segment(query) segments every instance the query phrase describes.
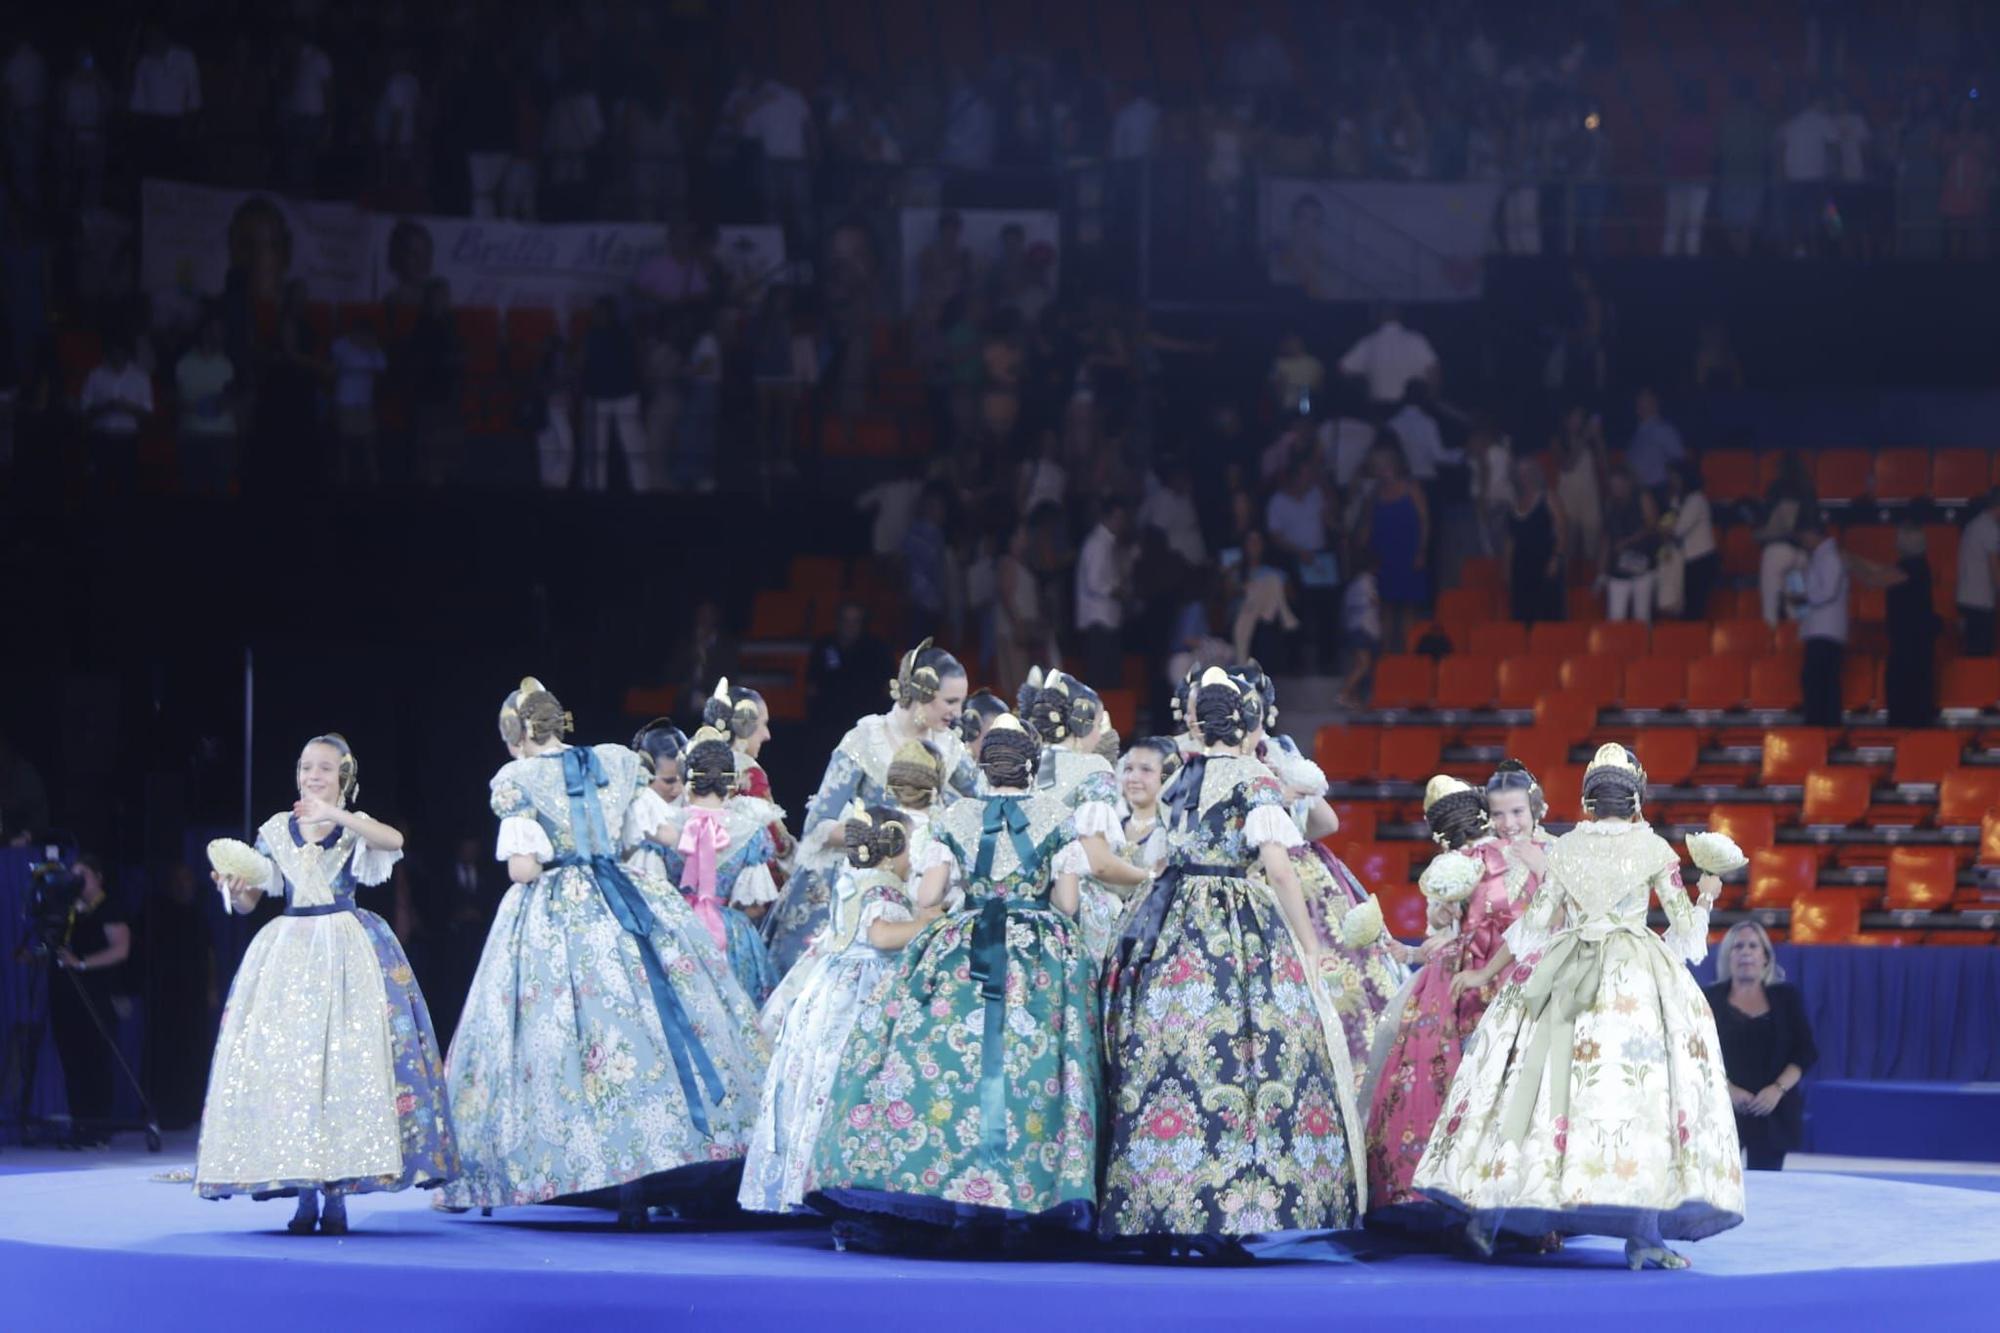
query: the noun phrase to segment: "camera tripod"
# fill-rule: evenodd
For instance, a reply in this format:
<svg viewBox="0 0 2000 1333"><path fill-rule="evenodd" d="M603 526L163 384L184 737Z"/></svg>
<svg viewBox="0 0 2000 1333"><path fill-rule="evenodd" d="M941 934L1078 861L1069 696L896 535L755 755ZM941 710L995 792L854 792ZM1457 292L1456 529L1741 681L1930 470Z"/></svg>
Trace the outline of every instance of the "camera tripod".
<svg viewBox="0 0 2000 1333"><path fill-rule="evenodd" d="M67 979L98 1035L139 1102L142 1118L137 1122L103 1120L93 1125L94 1129L143 1129L148 1152L161 1152L162 1139L157 1116L144 1089L123 1054L88 988L74 971L58 966L51 969L47 950L31 950L29 967L38 972L56 971ZM0 1088L18 1074L19 1087L14 1119L24 1143L28 1142L30 1127L47 1128L48 1119L29 1115L39 1070L39 1056L49 1024L49 1003L45 987L57 984L50 978L42 988L30 984L30 994L41 991L40 1008L14 1025L8 1056L8 1078L0 1078ZM72 1130L82 1127L72 1116Z"/></svg>

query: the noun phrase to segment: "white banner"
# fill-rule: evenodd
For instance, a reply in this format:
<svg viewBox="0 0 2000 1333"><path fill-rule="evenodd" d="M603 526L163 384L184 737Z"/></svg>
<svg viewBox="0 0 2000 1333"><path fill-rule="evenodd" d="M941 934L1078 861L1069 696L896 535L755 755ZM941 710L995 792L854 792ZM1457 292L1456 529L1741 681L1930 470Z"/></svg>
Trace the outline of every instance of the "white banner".
<svg viewBox="0 0 2000 1333"><path fill-rule="evenodd" d="M918 288L918 260L924 248L936 239L939 217L946 211L955 211L961 220L960 243L971 253L975 281L982 281L992 262L1003 253L1004 234L1011 225L1022 229L1022 244L1032 263L1045 266L1047 293L1052 298L1058 289L1061 246L1060 218L1056 212L1039 210L942 210L934 208L905 208L900 215L902 291L905 311L914 310Z"/></svg>
<svg viewBox="0 0 2000 1333"><path fill-rule="evenodd" d="M420 286L432 276L448 280L455 305L573 308L603 295L628 293L645 262L666 249L665 225L623 223L541 224L426 216L406 217L367 213L351 205L294 200L272 194L147 180L142 191L141 281L146 291L209 298L222 292L231 267L243 269L258 300L274 300L288 279L305 278L311 300L333 302L380 300L399 286ZM784 235L776 225L720 227L716 257L740 285L760 286L787 277Z"/></svg>
<svg viewBox="0 0 2000 1333"><path fill-rule="evenodd" d="M1483 289L1483 260L1488 249L1501 188L1497 183L1365 183L1278 178L1261 182L1260 231L1272 283L1299 288L1313 300L1463 301L1479 298Z"/></svg>

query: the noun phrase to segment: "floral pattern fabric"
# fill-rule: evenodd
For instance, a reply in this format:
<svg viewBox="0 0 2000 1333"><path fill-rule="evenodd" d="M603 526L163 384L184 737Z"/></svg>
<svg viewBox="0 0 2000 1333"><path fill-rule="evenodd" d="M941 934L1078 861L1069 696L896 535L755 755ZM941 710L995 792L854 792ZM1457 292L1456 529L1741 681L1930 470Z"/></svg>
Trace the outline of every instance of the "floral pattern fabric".
<svg viewBox="0 0 2000 1333"><path fill-rule="evenodd" d="M861 1016L846 1046L812 1167L811 1198L826 1207L886 1213L944 1223L969 1206L1019 1215L1053 1214L1065 1223L1085 1225L1095 1199L1102 1093L1095 965L1074 922L1049 903L1052 862L1068 840L1068 808L1042 795L963 801L933 819L933 834L966 889L966 905L929 926L910 943L880 1007ZM982 834L988 806L1012 807L1024 820L1025 861L1005 831L987 840ZM997 925L1005 960L980 955L981 934ZM980 975L994 978L995 966L1004 976L1004 998L983 995ZM979 875L983 842L990 844L991 864Z"/></svg>
<svg viewBox="0 0 2000 1333"><path fill-rule="evenodd" d="M1341 927L1348 913L1369 900L1369 894L1346 864L1319 843L1305 843L1288 851L1322 956L1320 978L1343 1029L1357 1092L1382 1017L1409 977L1408 969L1395 957L1392 938L1385 929L1373 942L1357 947L1348 944Z"/></svg>
<svg viewBox="0 0 2000 1333"><path fill-rule="evenodd" d="M1124 836L1118 813L1121 803L1115 771L1101 755L1059 748L1044 749L1037 778L1038 788L1062 801L1072 812L1072 836L1103 835L1114 854L1123 850ZM1115 891L1094 878L1085 875L1079 879L1078 924L1090 953L1101 962L1109 957L1124 904Z"/></svg>
<svg viewBox="0 0 2000 1333"><path fill-rule="evenodd" d="M649 981L639 938L622 928L590 863L560 864L579 850L559 751L511 762L492 781L492 807L498 817L537 821L558 857L535 882L509 888L488 937L447 1062L464 1163L463 1176L440 1194L442 1207L529 1204L598 1190L687 1168L719 1169L746 1152L768 1054L751 1005L724 957L678 893L635 858L632 878L654 923L644 939L656 951L686 1025L718 1076L718 1096L699 1078L690 1096ZM626 809L646 780L637 756L622 746L593 747L609 784L586 792L610 830L626 829ZM640 836L628 829L615 852L633 852Z"/></svg>
<svg viewBox="0 0 2000 1333"><path fill-rule="evenodd" d="M1111 1113L1100 1231L1111 1238L1158 1234L1234 1236L1345 1228L1357 1217L1357 1160L1349 1129L1357 1130L1343 1034L1268 888L1249 876L1257 844L1291 828L1276 781L1256 760L1221 755L1205 760L1193 823L1171 831L1168 866L1142 906L1130 909L1105 999Z"/></svg>
<svg viewBox="0 0 2000 1333"><path fill-rule="evenodd" d="M1598 820L1558 838L1549 855L1549 875L1506 937L1520 962L1471 1037L1412 1185L1452 1208L1521 1234L1564 1233L1698 1239L1741 1223L1745 1198L1736 1131L1712 1013L1684 963L1704 953L1708 914L1687 897L1672 848L1643 823ZM1667 941L1646 927L1648 894L1657 896L1670 922Z"/></svg>

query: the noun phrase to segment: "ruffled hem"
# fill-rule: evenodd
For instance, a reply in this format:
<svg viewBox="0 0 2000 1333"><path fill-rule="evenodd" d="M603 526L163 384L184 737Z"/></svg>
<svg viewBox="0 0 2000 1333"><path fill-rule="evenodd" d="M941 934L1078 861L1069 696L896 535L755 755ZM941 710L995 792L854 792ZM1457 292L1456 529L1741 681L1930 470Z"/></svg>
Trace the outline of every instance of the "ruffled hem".
<svg viewBox="0 0 2000 1333"><path fill-rule="evenodd" d="M514 855L530 855L545 865L555 859L555 850L546 832L537 820L523 816L510 816L502 819L496 845L496 860L505 861Z"/></svg>
<svg viewBox="0 0 2000 1333"><path fill-rule="evenodd" d="M1708 955L1709 909L1690 905L1688 917L1678 924L1670 923L1663 936L1664 944L1680 959L1691 964L1700 964Z"/></svg>
<svg viewBox="0 0 2000 1333"><path fill-rule="evenodd" d="M778 897L778 887L767 864L757 864L745 868L737 877L731 892L730 903L741 906L751 906L775 902Z"/></svg>
<svg viewBox="0 0 2000 1333"><path fill-rule="evenodd" d="M654 837L662 827L667 827L677 840L681 818L686 814L684 809L678 812L649 786L639 790L627 808L621 840L625 851L629 852Z"/></svg>
<svg viewBox="0 0 2000 1333"><path fill-rule="evenodd" d="M1080 843L1072 842L1065 845L1052 861L1051 868L1053 873L1059 875L1069 874L1081 877L1089 875L1090 865L1087 851Z"/></svg>
<svg viewBox="0 0 2000 1333"><path fill-rule="evenodd" d="M1526 1206L1485 1209L1475 1208L1442 1189L1426 1188L1420 1191L1459 1218L1475 1219L1507 1234L1538 1238L1553 1233L1647 1240L1656 1234L1662 1240L1697 1241L1741 1225L1744 1215L1698 1199L1687 1199L1670 1209L1657 1210L1628 1206L1583 1204L1557 1208Z"/></svg>
<svg viewBox="0 0 2000 1333"><path fill-rule="evenodd" d="M401 849L382 849L357 841L350 864L354 879L361 885L371 887L381 885L389 879L394 867L404 857Z"/></svg>
<svg viewBox="0 0 2000 1333"><path fill-rule="evenodd" d="M1252 809L1244 822L1244 838L1246 845L1253 849L1260 848L1267 843L1274 843L1287 849L1303 845L1304 839L1296 824L1282 806L1264 805Z"/></svg>

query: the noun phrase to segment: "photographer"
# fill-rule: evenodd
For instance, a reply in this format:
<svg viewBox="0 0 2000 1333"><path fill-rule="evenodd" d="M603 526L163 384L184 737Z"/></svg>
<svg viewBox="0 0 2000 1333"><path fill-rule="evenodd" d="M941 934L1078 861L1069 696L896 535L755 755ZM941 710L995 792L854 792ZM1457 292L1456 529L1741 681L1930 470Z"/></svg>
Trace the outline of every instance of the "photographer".
<svg viewBox="0 0 2000 1333"><path fill-rule="evenodd" d="M65 1077L72 1124L72 1142L77 1146L99 1146L109 1141L106 1125L112 1113L112 1044L116 1037L117 1018L112 1009L112 991L132 948L132 929L107 895L101 864L87 854L77 858L72 870L81 883L65 931L53 950L52 965L71 974L68 978L49 973L48 990L50 1025ZM106 1028L100 1035L91 1015L92 1008Z"/></svg>

